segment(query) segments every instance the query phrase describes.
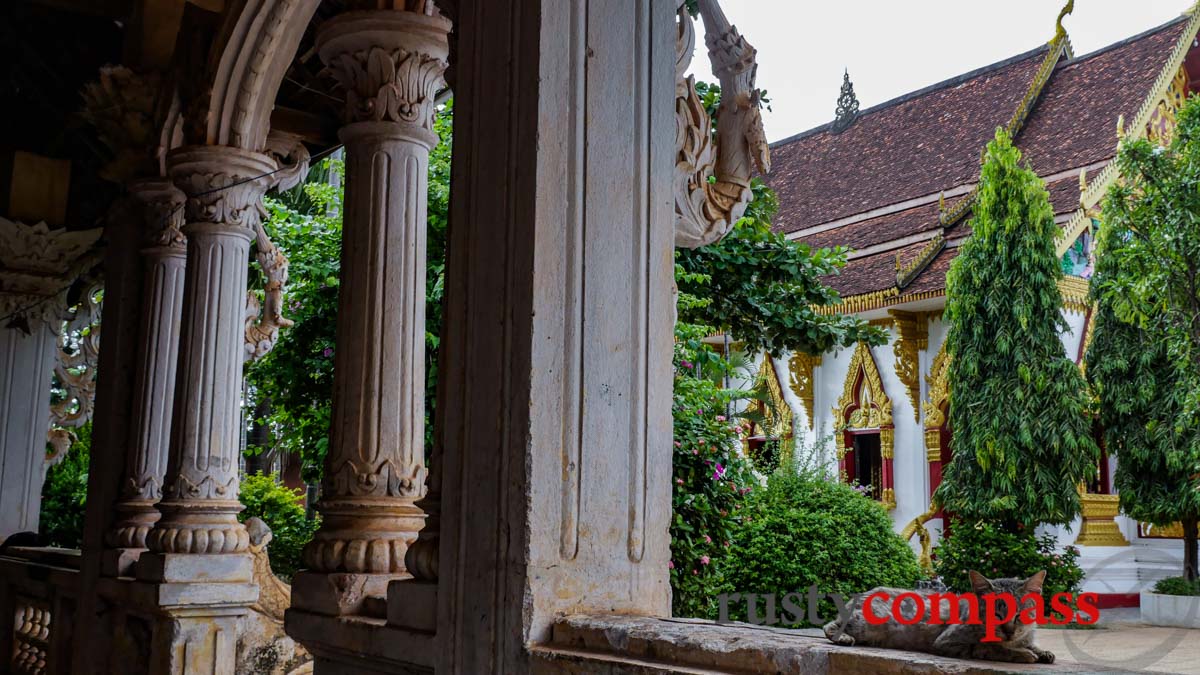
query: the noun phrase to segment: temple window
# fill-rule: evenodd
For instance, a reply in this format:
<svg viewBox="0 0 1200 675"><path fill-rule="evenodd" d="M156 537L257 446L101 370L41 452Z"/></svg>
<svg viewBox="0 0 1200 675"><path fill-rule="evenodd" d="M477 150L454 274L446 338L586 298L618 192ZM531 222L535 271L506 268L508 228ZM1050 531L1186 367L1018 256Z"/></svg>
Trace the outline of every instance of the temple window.
<svg viewBox="0 0 1200 675"><path fill-rule="evenodd" d="M842 395L833 414L843 430L843 442L837 453L839 475L843 481L868 487L871 497L879 501L887 508L896 508L893 473L894 433L891 401L883 389L882 382L869 346L859 342L851 359Z"/></svg>

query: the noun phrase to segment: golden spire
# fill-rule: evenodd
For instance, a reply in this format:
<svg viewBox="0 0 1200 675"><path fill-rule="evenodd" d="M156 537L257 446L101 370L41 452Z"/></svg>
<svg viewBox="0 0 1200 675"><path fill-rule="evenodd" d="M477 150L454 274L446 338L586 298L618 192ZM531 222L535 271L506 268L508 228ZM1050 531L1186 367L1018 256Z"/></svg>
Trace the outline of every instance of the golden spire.
<svg viewBox="0 0 1200 675"><path fill-rule="evenodd" d="M1122 114L1118 116L1117 125L1117 138L1123 140L1125 136L1125 131L1124 127L1125 123L1124 115Z"/></svg>

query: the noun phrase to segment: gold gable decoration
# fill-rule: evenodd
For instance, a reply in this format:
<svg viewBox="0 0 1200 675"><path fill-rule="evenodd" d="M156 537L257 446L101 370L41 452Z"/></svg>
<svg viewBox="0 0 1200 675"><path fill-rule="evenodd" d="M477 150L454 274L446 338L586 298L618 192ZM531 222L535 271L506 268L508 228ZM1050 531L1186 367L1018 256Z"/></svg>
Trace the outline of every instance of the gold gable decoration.
<svg viewBox="0 0 1200 675"><path fill-rule="evenodd" d="M926 379L928 386L928 398L924 404L926 413L924 429L927 457L928 462L941 461L941 429L947 422L945 411L948 407L950 394L948 377L949 359L944 340L934 359Z"/></svg>
<svg viewBox="0 0 1200 675"><path fill-rule="evenodd" d="M928 331L925 314L892 310L890 314L894 320L898 335L893 347L896 360L896 369L897 375L906 388L913 410L914 421L920 421L920 377L919 352L928 348Z"/></svg>
<svg viewBox="0 0 1200 675"><path fill-rule="evenodd" d="M892 426L892 402L884 391L880 375L869 346L861 341L856 347L847 374L842 395L833 411L835 420L846 429L868 429L888 427ZM854 408L847 417L842 412Z"/></svg>
<svg viewBox="0 0 1200 675"><path fill-rule="evenodd" d="M789 364L791 390L800 400L804 408L810 430L815 429L814 409L815 401L814 376L816 367L822 364L822 356L814 356L801 352L796 352L792 357Z"/></svg>
<svg viewBox="0 0 1200 675"><path fill-rule="evenodd" d="M758 434L770 439L787 440L793 436L791 408L784 399L778 376L775 371L771 357L766 355L756 378L757 382L765 384L768 398L765 404L757 399L750 402L746 409L747 413L758 413L759 422L754 423ZM781 456L785 449L781 447Z"/></svg>

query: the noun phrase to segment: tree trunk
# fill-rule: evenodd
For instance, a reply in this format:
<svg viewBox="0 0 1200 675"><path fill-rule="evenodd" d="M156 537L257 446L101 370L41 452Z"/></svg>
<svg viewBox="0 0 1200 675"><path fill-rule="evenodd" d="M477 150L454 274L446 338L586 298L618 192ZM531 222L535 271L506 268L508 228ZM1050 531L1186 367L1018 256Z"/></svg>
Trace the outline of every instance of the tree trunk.
<svg viewBox="0 0 1200 675"><path fill-rule="evenodd" d="M1184 577L1189 581L1196 581L1198 574L1198 539L1198 518L1191 518L1182 521L1184 536Z"/></svg>
<svg viewBox="0 0 1200 675"><path fill-rule="evenodd" d="M267 473L270 469L271 461L270 440L270 431L267 424L263 421L271 412L270 402L264 399L257 403L254 410L254 416L249 434L248 444L258 448L258 452L252 455L245 456L246 474L253 474L258 472Z"/></svg>

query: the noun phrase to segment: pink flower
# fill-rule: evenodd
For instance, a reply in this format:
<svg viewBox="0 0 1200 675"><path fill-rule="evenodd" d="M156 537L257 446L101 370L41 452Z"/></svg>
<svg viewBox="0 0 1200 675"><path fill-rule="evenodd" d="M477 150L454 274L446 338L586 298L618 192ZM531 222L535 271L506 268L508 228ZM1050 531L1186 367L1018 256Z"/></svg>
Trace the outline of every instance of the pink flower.
<svg viewBox="0 0 1200 675"><path fill-rule="evenodd" d="M333 354L333 349L329 347L328 347L323 350L323 356L327 358L331 357Z"/></svg>
<svg viewBox="0 0 1200 675"><path fill-rule="evenodd" d="M694 455L699 455L699 450L694 448L693 449L692 451Z"/></svg>
<svg viewBox="0 0 1200 675"><path fill-rule="evenodd" d="M719 422L725 422L727 418L723 415L719 415L715 417L715 420Z"/></svg>
<svg viewBox="0 0 1200 675"><path fill-rule="evenodd" d="M699 573L697 569L693 569L692 571L693 575L698 575Z"/></svg>
<svg viewBox="0 0 1200 675"><path fill-rule="evenodd" d="M676 484L679 485L683 485L684 483L685 482L681 479L676 479Z"/></svg>
<svg viewBox="0 0 1200 675"><path fill-rule="evenodd" d="M712 542L712 540L710 536L708 535L704 535L705 542L711 544Z"/></svg>
<svg viewBox="0 0 1200 675"><path fill-rule="evenodd" d="M705 555L700 557L700 561L702 565L707 565L711 562L709 556Z"/></svg>
<svg viewBox="0 0 1200 675"><path fill-rule="evenodd" d="M674 569L675 567L673 561L669 561L668 564L668 568L670 569Z"/></svg>
<svg viewBox="0 0 1200 675"><path fill-rule="evenodd" d="M693 364L688 361L684 360L685 361L681 361L681 366L687 369L691 369L693 368Z"/></svg>
<svg viewBox="0 0 1200 675"><path fill-rule="evenodd" d="M724 476L725 472L725 468L719 462L716 464L716 468L713 475L713 480L721 480Z"/></svg>
<svg viewBox="0 0 1200 675"><path fill-rule="evenodd" d="M682 446L681 442L680 441L676 441L675 440L674 445L677 448L681 448Z"/></svg>

